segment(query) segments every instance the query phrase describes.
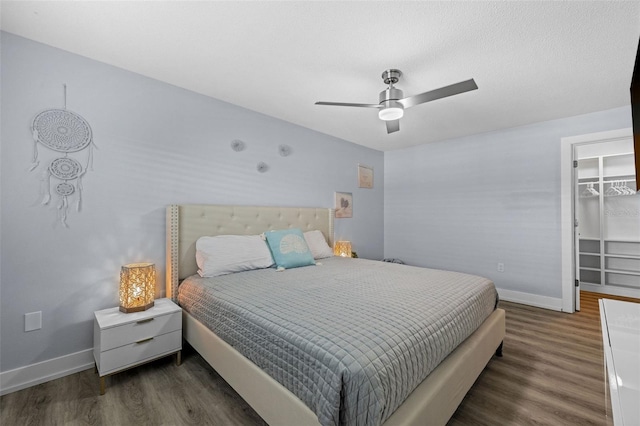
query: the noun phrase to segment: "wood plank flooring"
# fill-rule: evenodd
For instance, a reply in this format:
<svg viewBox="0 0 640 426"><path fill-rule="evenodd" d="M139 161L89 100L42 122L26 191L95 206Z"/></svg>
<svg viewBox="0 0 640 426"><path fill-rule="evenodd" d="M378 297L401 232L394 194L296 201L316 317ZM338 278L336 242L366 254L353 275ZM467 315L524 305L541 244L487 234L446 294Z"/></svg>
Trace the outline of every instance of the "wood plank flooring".
<svg viewBox="0 0 640 426"><path fill-rule="evenodd" d="M583 292L581 313L567 314L506 302L499 303L507 312L507 330L503 357L492 359L449 422L451 426L466 425L611 425L604 382L602 348L597 300L604 295ZM182 366L177 368L170 357L107 378L107 393L100 397L97 377L91 369L0 397L0 425L265 425L261 419L199 355L189 348L184 349Z"/></svg>
<svg viewBox="0 0 640 426"><path fill-rule="evenodd" d="M448 425L612 425L610 409L605 388L603 358L598 299L609 295L586 292L581 292L581 311L571 314L547 310L506 302L499 303L506 311L506 333L503 358L494 358L475 383L450 421ZM640 300L611 296L611 298L640 302Z"/></svg>

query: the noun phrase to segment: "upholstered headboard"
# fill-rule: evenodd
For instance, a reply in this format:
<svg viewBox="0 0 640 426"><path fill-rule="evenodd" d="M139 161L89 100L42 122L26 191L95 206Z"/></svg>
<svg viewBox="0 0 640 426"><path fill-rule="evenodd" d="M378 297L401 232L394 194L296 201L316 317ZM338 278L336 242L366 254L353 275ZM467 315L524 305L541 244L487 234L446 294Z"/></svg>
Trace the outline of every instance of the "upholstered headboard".
<svg viewBox="0 0 640 426"><path fill-rule="evenodd" d="M171 205L167 207L166 288L166 296L176 301L179 281L197 272L195 243L199 237L221 235L253 235L275 229L299 228L303 231L320 229L331 247L333 243L333 224L334 210L326 208L267 207L219 205Z"/></svg>

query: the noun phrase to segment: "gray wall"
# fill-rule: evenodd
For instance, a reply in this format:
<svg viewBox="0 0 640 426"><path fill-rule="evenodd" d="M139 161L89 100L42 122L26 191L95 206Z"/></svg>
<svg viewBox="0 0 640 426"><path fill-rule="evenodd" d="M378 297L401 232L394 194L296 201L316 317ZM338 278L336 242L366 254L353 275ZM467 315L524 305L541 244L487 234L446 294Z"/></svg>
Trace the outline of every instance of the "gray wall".
<svg viewBox="0 0 640 426"><path fill-rule="evenodd" d="M606 111L434 143L385 153L385 182L384 247L385 257L398 257L410 264L477 274L493 279L498 288L561 299L560 170L560 140L564 137L631 127L630 106ZM505 272L497 272L497 262L505 263Z"/></svg>
<svg viewBox="0 0 640 426"><path fill-rule="evenodd" d="M1 244L0 309L0 372L93 347L92 324L94 310L116 306L119 270L122 264L140 261L154 262L158 270L158 290L164 292L165 249L164 206L174 203L192 203L334 207L334 191L353 192L354 218L336 220L336 238L350 239L361 257L380 259L383 253L383 153L338 139L132 73L2 32L1 60L2 92L0 240ZM40 168L29 173L33 145L29 127L36 114L48 108L62 108L64 83L68 88L68 109L82 115L92 127L96 145L94 169L85 175L82 212L70 209L67 230L56 221L56 207L39 205L39 178L48 161L60 155L40 146ZM375 170L374 189L357 189L357 163L370 164ZM24 313L42 311L43 329L24 333ZM248 149L237 154L229 146L233 139L245 140ZM278 156L277 147L284 142L294 149L290 157ZM262 175L255 170L259 160L270 164L270 170ZM86 152L70 155L85 159Z"/></svg>

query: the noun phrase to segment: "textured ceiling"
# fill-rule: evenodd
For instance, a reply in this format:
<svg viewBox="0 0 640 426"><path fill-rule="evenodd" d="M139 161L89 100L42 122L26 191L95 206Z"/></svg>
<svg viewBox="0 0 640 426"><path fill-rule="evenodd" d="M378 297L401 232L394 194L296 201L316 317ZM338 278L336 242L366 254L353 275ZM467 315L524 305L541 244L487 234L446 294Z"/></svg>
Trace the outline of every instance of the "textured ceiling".
<svg viewBox="0 0 640 426"><path fill-rule="evenodd" d="M640 33L640 2L387 2L298 1L292 2L84 1L1 1L1 26L3 30L125 69L378 150L388 150L628 105L631 76ZM480 89L414 107L406 111L398 132L388 135L375 109L316 106L315 101L378 103L378 93L385 88L380 75L387 68L400 68L405 75L397 85L408 96L474 77Z"/></svg>

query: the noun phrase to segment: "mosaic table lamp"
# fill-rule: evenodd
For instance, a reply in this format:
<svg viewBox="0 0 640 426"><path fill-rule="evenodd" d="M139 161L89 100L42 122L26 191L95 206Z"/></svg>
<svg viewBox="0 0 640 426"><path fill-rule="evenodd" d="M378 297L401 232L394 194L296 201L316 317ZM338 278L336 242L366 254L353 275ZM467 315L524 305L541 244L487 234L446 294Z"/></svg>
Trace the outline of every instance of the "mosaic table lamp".
<svg viewBox="0 0 640 426"><path fill-rule="evenodd" d="M352 257L352 254L351 245L350 241L336 241L334 245L334 256L348 257Z"/></svg>
<svg viewBox="0 0 640 426"><path fill-rule="evenodd" d="M138 312L146 310L154 306L156 273L154 263L135 263L122 266L120 276L119 298L120 300L119 311L126 313Z"/></svg>

